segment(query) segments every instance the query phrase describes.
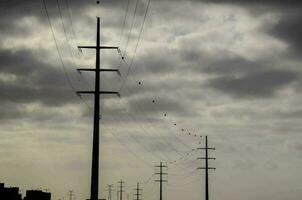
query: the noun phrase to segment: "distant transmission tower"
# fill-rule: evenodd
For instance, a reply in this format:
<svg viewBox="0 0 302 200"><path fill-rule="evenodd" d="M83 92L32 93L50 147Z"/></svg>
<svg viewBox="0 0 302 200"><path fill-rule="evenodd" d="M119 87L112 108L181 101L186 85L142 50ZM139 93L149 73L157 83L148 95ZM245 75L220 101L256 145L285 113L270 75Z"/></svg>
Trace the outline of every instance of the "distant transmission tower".
<svg viewBox="0 0 302 200"><path fill-rule="evenodd" d="M200 157L197 159L204 160L205 160L205 167L200 167L196 169L200 169L205 170L205 200L209 200L209 180L208 171L210 170L214 170L217 168L209 167L208 164L208 160L213 160L217 159L213 157L208 157L208 150L215 150L215 148L212 148L208 147L208 142L207 137L206 135L205 143L205 147L199 148L196 149L201 150L205 150L205 157Z"/></svg>
<svg viewBox="0 0 302 200"><path fill-rule="evenodd" d="M104 69L100 68L100 49L114 49L119 51L119 47L103 46L100 45L100 19L101 18L97 17L97 35L96 46L79 46L78 49L94 49L96 52L96 65L95 69L78 69L79 72L84 71L95 72L95 86L94 91L78 91L77 94L79 95L86 94L90 94L94 95L94 118L93 139L92 158L92 162L91 183L90 200L98 200L99 178L99 131L100 109L100 96L104 94L112 94L120 96L118 92L106 91L100 91L100 76L101 72L116 72L120 74L118 69Z"/></svg>
<svg viewBox="0 0 302 200"><path fill-rule="evenodd" d="M135 188L134 200L142 200L141 195L142 197L141 191L143 190L141 189L140 188L139 181L137 184L136 190Z"/></svg>
<svg viewBox="0 0 302 200"><path fill-rule="evenodd" d="M160 183L160 200L163 200L163 184L164 182L168 182L166 179L165 181L163 175L167 175L167 173L164 173L163 170L164 168L168 168L166 167L168 166L164 165L163 164L161 161L159 166L154 166L157 168L159 168L159 173L156 173L154 174L159 175L159 180L155 180L155 181Z"/></svg>
<svg viewBox="0 0 302 200"><path fill-rule="evenodd" d="M113 185L107 185L108 187L107 192L108 190L108 200L112 200L112 192L114 189L113 190Z"/></svg>
<svg viewBox="0 0 302 200"><path fill-rule="evenodd" d="M126 183L121 179L122 180L117 183L121 184L119 186L120 190L119 188L119 194L120 200L123 200L123 195L124 189L123 191L124 185L122 184Z"/></svg>
<svg viewBox="0 0 302 200"><path fill-rule="evenodd" d="M73 198L73 191L71 190L69 190L69 200L72 200Z"/></svg>

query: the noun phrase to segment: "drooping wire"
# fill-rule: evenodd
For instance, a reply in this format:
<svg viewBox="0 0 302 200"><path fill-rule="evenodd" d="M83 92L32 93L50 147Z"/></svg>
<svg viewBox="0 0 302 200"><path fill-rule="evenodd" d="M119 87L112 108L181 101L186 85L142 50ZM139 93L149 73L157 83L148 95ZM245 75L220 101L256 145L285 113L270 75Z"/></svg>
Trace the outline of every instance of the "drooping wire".
<svg viewBox="0 0 302 200"><path fill-rule="evenodd" d="M74 37L75 38L77 38L77 36L74 26L72 18L72 14L71 9L69 4L69 0L65 0L67 11L68 18L70 22L71 26L71 30Z"/></svg>
<svg viewBox="0 0 302 200"><path fill-rule="evenodd" d="M130 66L125 60L125 62L128 66L126 77L123 81L122 87L121 87L119 91L121 91L126 84L125 83L127 80L129 73L134 61L134 58L136 54L138 47L143 31L143 30L147 16L151 0L148 0L148 3L145 12L142 25L140 31L137 42L136 44L134 53L131 59ZM129 33L126 45L124 52L124 56L127 49L128 43L129 43L130 37L134 24L137 10L138 4L138 0L136 2L136 3L134 12L131 25L129 32ZM173 149L177 152L176 153L180 154L179 153L177 150L178 149ZM129 88L127 86L128 91L130 91L131 92ZM123 55L121 55L122 56L123 58Z"/></svg>
<svg viewBox="0 0 302 200"><path fill-rule="evenodd" d="M126 82L132 67L133 63L134 63L134 59L136 55L140 40L141 40L142 35L144 27L148 12L151 0L148 0L148 2L145 12L142 24L140 30L136 45L134 51L134 55L133 53L129 66L127 63L128 67L126 75L126 78L125 76L124 81L120 89L121 91L122 89L125 84L125 82Z"/></svg>
<svg viewBox="0 0 302 200"><path fill-rule="evenodd" d="M129 30L128 35L126 42L125 48L124 49L123 56L124 58L129 44L133 28L135 22L136 16L138 5L139 0L136 0L136 2L134 12L132 19L131 25Z"/></svg>
<svg viewBox="0 0 302 200"><path fill-rule="evenodd" d="M76 90L72 83L72 82L67 72L66 67L63 60L61 53L59 49L58 43L54 32L53 25L52 25L50 17L45 0L41 0L46 14L49 26L51 30L52 35L55 45L58 55L63 71L65 77L69 86L74 94L76 94ZM77 95L86 106L90 109L92 108L89 105L81 96Z"/></svg>
<svg viewBox="0 0 302 200"><path fill-rule="evenodd" d="M70 42L67 34L67 30L65 26L63 18L62 11L60 4L60 1L58 0L56 0L59 13L60 21L61 21L61 25L62 25L65 38L68 48L69 52L71 56L72 61L72 65L76 71L77 69L74 63L75 63L74 56L72 52L72 50ZM83 74L79 72L78 74L79 74L82 79L87 83L85 84L92 86L88 83L90 82L82 75Z"/></svg>
<svg viewBox="0 0 302 200"><path fill-rule="evenodd" d="M122 39L124 35L126 24L128 14L130 2L130 0L127 0L127 3L124 17L123 24L120 37L118 45L119 47L122 41Z"/></svg>
<svg viewBox="0 0 302 200"><path fill-rule="evenodd" d="M147 6L143 21L139 35L135 48L134 53L129 64L124 60L124 61L128 67L127 71L126 76L122 82L121 86L120 91L126 86L127 87L125 83L127 81L129 73L130 73L132 65L133 65L134 60L138 47L142 34L144 26L146 19L150 4L150 0L149 0ZM132 25L129 32L131 33L133 26L134 22L134 18L132 21ZM177 138L182 144L183 142ZM121 55L122 57L123 59L123 55ZM196 133L194 136L196 137ZM135 16L135 15L136 14L132 15ZM125 50L126 52L126 49ZM189 134L190 136L190 133Z"/></svg>

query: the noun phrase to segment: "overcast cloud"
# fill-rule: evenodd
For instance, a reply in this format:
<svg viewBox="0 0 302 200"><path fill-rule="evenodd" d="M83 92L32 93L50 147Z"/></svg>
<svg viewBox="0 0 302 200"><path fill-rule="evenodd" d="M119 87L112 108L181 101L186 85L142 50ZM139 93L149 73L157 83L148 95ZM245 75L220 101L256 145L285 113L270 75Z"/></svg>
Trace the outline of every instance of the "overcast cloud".
<svg viewBox="0 0 302 200"><path fill-rule="evenodd" d="M213 199L234 199L297 200L301 197L302 177L300 173L302 144L301 127L302 110L301 103L302 74L300 53L302 49L302 1L292 1L273 0L260 1L228 0L168 0L162 1L152 0L140 43L136 53L133 66L129 69L115 51L102 52L101 62L104 67L117 67L121 70L122 78L115 74L104 74L101 79L102 89L121 91L122 98L105 97L102 103L101 138L101 197L106 198L106 184L115 184L122 178L126 180L127 193L132 194L132 186L138 181L146 181L154 172L154 165L162 161L169 163L169 182L165 189L165 197L177 200L184 199L199 200L204 193L200 184L203 173L194 170L201 164L195 160L201 153L191 150L200 145L200 136L209 135L211 145L216 146L217 150L213 155L218 159L210 164L218 168L211 175L211 195ZM41 0L1 0L0 5L0 151L0 182L26 189L41 187L48 188L56 199L66 196L68 190L73 189L79 200L89 196L91 142L92 138L92 98L88 96L79 97L75 95L74 90L92 89L94 76L88 73L78 74L75 68L94 67L94 51L77 51L77 45L93 45L95 41L96 15L101 17L102 43L106 45L119 45L123 52L129 37L129 44L126 50L126 63L131 61L147 4L147 0L139 0L133 31L129 33L136 0L131 0L125 29L122 30L127 0L103 1L99 9L94 1L75 0L71 1L59 0L67 39L66 40L56 0L46 0L47 6L60 52L64 63L62 67ZM156 199L158 189L153 180L144 185L144 199Z"/></svg>

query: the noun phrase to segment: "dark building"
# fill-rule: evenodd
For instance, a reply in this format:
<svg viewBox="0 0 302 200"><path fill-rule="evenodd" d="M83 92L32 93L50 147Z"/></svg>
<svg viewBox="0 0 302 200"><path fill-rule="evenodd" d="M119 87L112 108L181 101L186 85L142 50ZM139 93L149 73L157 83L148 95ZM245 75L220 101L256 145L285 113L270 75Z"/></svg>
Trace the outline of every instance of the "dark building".
<svg viewBox="0 0 302 200"><path fill-rule="evenodd" d="M0 183L0 199L3 200L22 200L22 197L20 193L19 195L19 188L15 187L6 188L4 184L5 183Z"/></svg>
<svg viewBox="0 0 302 200"><path fill-rule="evenodd" d="M26 195L24 199L25 200L51 200L51 193L40 191L42 190L28 190L26 191Z"/></svg>

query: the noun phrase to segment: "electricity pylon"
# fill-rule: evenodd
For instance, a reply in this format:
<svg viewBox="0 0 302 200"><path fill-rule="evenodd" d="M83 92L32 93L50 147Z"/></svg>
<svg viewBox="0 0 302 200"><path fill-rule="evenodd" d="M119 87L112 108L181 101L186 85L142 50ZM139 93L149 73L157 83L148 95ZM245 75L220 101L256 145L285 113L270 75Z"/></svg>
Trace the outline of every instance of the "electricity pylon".
<svg viewBox="0 0 302 200"><path fill-rule="evenodd" d="M108 187L107 192L108 190L108 200L112 200L112 191L114 190L113 187L115 186L111 185L107 185Z"/></svg>
<svg viewBox="0 0 302 200"><path fill-rule="evenodd" d="M122 184L126 183L121 179L122 180L117 183L121 184L119 186L120 189L119 190L120 200L123 200L123 195L124 189L123 191L124 185Z"/></svg>
<svg viewBox="0 0 302 200"><path fill-rule="evenodd" d="M168 182L168 181L163 179L163 175L167 175L168 174L163 172L163 168L168 168L166 167L168 166L164 165L163 164L161 161L159 166L155 166L155 167L160 169L160 172L158 173L154 173L158 175L159 175L159 180L155 180L155 182L159 182L160 184L160 200L163 200L163 191L162 187L163 189L163 184L164 182Z"/></svg>
<svg viewBox="0 0 302 200"><path fill-rule="evenodd" d="M135 190L134 199L135 200L142 200L141 196L143 195L140 193L142 190L141 188L140 190L139 183L138 181L136 189L133 190Z"/></svg>
<svg viewBox="0 0 302 200"><path fill-rule="evenodd" d="M94 95L94 120L93 137L92 160L91 184L90 200L98 200L99 174L99 131L100 109L100 95L107 94L114 94L119 96L119 92L107 91L100 91L100 78L101 72L116 72L120 74L118 69L104 69L100 68L100 49L114 49L119 51L119 47L105 46L100 46L100 19L101 18L97 17L97 35L96 46L79 46L78 49L94 49L96 52L96 64L95 69L78 69L79 72L83 71L94 72L95 74L95 86L94 91L78 91L77 93L78 95L85 94L90 94Z"/></svg>
<svg viewBox="0 0 302 200"><path fill-rule="evenodd" d="M213 157L208 157L208 150L215 150L215 148L212 148L208 147L208 142L207 137L206 135L205 143L205 147L201 148L196 148L199 150L205 150L205 157L200 157L196 159L205 160L205 167L200 167L196 169L204 169L205 171L205 200L209 200L209 181L208 170L213 170L217 169L213 167L209 167L208 164L208 160L213 160L217 159Z"/></svg>

